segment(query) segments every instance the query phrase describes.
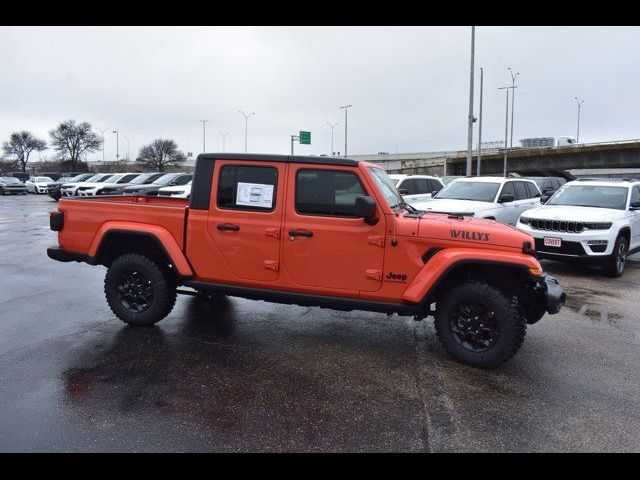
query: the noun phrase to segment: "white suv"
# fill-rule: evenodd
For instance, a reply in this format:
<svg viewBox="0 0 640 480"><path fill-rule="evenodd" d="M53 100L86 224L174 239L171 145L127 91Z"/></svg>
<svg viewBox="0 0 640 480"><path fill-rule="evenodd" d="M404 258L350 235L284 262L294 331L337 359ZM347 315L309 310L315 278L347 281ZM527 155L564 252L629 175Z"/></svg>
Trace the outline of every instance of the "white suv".
<svg viewBox="0 0 640 480"><path fill-rule="evenodd" d="M559 189L540 207L528 210L521 215L517 227L533 236L536 243L536 250L539 257L560 260L584 260L603 263L608 274L612 276L620 276L624 271L627 256L640 250L640 180L583 179L566 183Z"/></svg>
<svg viewBox="0 0 640 480"><path fill-rule="evenodd" d="M444 182L438 177L423 175L414 175L390 174L389 176L394 182L399 192L407 203L411 204L429 199L434 191L439 191L445 186Z"/></svg>
<svg viewBox="0 0 640 480"><path fill-rule="evenodd" d="M411 203L416 209L430 211L472 216L491 219L514 226L522 212L540 204L541 194L535 182L526 179L516 178L488 177L461 177L450 182L431 199L421 202Z"/></svg>

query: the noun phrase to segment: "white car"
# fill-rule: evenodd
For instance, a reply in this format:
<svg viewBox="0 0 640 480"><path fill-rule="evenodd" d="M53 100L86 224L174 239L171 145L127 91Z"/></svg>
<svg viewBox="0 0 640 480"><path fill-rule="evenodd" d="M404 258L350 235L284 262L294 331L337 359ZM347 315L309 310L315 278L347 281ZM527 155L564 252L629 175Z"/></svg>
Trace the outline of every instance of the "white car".
<svg viewBox="0 0 640 480"><path fill-rule="evenodd" d="M424 201L431 198L434 191L440 191L445 185L441 179L437 177L425 175L414 175L390 174L389 176L394 182L399 192L403 197L406 202L412 205L416 202Z"/></svg>
<svg viewBox="0 0 640 480"><path fill-rule="evenodd" d="M29 193L40 194L44 194L48 193L48 184L55 183L53 179L49 177L32 177L25 182Z"/></svg>
<svg viewBox="0 0 640 480"><path fill-rule="evenodd" d="M93 183L85 182L77 187L76 196L92 196L101 195L104 188L112 188L130 185L131 181L140 175L140 173L122 173L118 174L114 174L104 180Z"/></svg>
<svg viewBox="0 0 640 480"><path fill-rule="evenodd" d="M192 183L190 180L187 184L167 187L163 187L158 190L158 196L162 196L176 198L190 198L191 188Z"/></svg>
<svg viewBox="0 0 640 480"><path fill-rule="evenodd" d="M414 209L471 216L492 219L504 223L515 226L521 213L536 206L540 205L541 192L533 181L519 178L485 177L461 177L450 182L431 199L423 202L412 203Z"/></svg>
<svg viewBox="0 0 640 480"><path fill-rule="evenodd" d="M107 174L97 174L89 178L82 182L74 182L66 183L61 186L61 193L63 197L76 196L78 188L83 185L99 183L104 182L114 175L108 172Z"/></svg>
<svg viewBox="0 0 640 480"><path fill-rule="evenodd" d="M607 273L612 276L620 276L624 272L627 256L640 251L640 180L627 180L589 179L568 182L559 189L541 206L523 212L516 227L534 237L536 250L539 257L560 260L581 260L590 263L603 263Z"/></svg>

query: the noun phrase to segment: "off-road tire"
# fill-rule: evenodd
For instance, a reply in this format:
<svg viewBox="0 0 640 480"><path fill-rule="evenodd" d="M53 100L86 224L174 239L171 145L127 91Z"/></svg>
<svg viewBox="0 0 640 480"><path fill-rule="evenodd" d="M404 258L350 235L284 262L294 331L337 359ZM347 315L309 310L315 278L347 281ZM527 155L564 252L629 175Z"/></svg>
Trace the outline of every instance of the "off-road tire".
<svg viewBox="0 0 640 480"><path fill-rule="evenodd" d="M468 280L447 291L440 300L436 302L435 327L440 341L446 350L460 362L473 366L483 368L494 368L506 362L517 353L524 340L526 332L526 320L525 315L517 299L506 294L496 287L486 282L478 280ZM474 304L484 306L491 315L497 329L495 337L495 343L486 350L481 352L468 350L457 340L454 332L452 317L456 317L456 310L467 304Z"/></svg>
<svg viewBox="0 0 640 480"><path fill-rule="evenodd" d="M115 315L125 323L136 326L151 326L164 318L171 312L176 300L176 285L175 280L171 273L146 256L138 254L125 254L116 258L109 267L105 278L104 289L107 302ZM146 280L152 293L148 306L142 311L134 311L123 304L123 294L119 289L123 284L123 278L130 274L135 272Z"/></svg>
<svg viewBox="0 0 640 480"><path fill-rule="evenodd" d="M626 264L626 261L629 249L629 245L626 237L619 235L616 240L614 246L613 253L606 259L604 268L605 274L611 277L620 277L624 272ZM620 256L623 256L622 260L620 260Z"/></svg>

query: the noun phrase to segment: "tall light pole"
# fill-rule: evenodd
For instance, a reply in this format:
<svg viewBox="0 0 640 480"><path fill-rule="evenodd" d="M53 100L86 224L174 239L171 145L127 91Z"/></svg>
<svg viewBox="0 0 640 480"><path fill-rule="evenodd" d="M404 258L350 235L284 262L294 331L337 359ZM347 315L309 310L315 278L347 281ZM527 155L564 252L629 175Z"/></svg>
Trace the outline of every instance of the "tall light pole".
<svg viewBox="0 0 640 480"><path fill-rule="evenodd" d="M576 96L574 96L575 101L576 99L578 109L577 124L577 128L576 143L579 143L580 123L581 109L581 107L584 102L585 101L580 99Z"/></svg>
<svg viewBox="0 0 640 480"><path fill-rule="evenodd" d="M466 172L466 176L472 176L472 151L473 129L474 118L473 113L474 89L474 68L475 46L475 26L472 26L471 35L471 50L470 73L469 98L468 121L468 134L467 151Z"/></svg>
<svg viewBox="0 0 640 480"><path fill-rule="evenodd" d="M507 164L508 150L509 114L509 90L514 90L517 86L507 86L498 88L500 90L506 90L505 118L505 132L504 149L503 172L503 176L506 177L507 175Z"/></svg>
<svg viewBox="0 0 640 480"><path fill-rule="evenodd" d="M482 124L483 102L483 69L481 66L480 71L480 89L479 112L479 125L478 142L477 165L477 176L481 176L481 153L482 145L481 147L482 137Z"/></svg>
<svg viewBox="0 0 640 480"><path fill-rule="evenodd" d="M127 143L127 152L126 161L128 162L130 160L129 155L130 151L129 149L130 143L128 137L124 136L125 139Z"/></svg>
<svg viewBox="0 0 640 480"><path fill-rule="evenodd" d="M513 137L514 117L514 113L515 91L516 86L515 83L516 79L519 75L519 72L514 74L512 68L508 67L512 80L512 86L513 88L511 96L511 121L510 144L510 149L514 148L513 147Z"/></svg>
<svg viewBox="0 0 640 480"><path fill-rule="evenodd" d="M203 153L206 153L206 123L209 121L205 119L206 120L200 120L201 124L202 122L203 130Z"/></svg>
<svg viewBox="0 0 640 480"><path fill-rule="evenodd" d="M104 132L110 128L111 127L99 128L101 127L96 127L97 129L101 131L102 143L102 161L104 165L105 159L105 139Z"/></svg>
<svg viewBox="0 0 640 480"><path fill-rule="evenodd" d="M245 154L247 151L247 145L248 125L248 120L251 116L255 115L255 112L251 112L247 114L246 113L242 111L237 111L244 117L245 121L245 131L244 148Z"/></svg>
<svg viewBox="0 0 640 480"><path fill-rule="evenodd" d="M119 133L117 130L113 130L113 133L116 134L116 161L120 160L119 159Z"/></svg>
<svg viewBox="0 0 640 480"><path fill-rule="evenodd" d="M348 157L348 149L347 151L348 143L348 109L354 105L351 104L339 107L340 109L344 109L345 113L345 125L344 123L345 131L345 138L344 157Z"/></svg>
<svg viewBox="0 0 640 480"><path fill-rule="evenodd" d="M226 136L230 135L229 134L229 132L227 132L219 131L219 133L222 137L222 151L224 154L225 150L225 142Z"/></svg>
<svg viewBox="0 0 640 480"><path fill-rule="evenodd" d="M326 122L326 123L331 129L331 150L330 155L333 156L334 154L334 128L340 123L336 122L334 123Z"/></svg>

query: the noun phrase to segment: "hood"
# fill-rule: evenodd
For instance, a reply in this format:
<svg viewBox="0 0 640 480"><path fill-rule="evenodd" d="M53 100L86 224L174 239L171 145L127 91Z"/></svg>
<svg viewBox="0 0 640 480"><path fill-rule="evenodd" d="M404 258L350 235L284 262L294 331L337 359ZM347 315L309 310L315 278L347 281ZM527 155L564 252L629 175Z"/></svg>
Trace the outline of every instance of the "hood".
<svg viewBox="0 0 640 480"><path fill-rule="evenodd" d="M524 211L521 216L538 219L558 220L584 222L606 222L622 218L628 215L627 210L609 209L605 208L573 206L553 205L544 205Z"/></svg>
<svg viewBox="0 0 640 480"><path fill-rule="evenodd" d="M162 188L164 186L156 184L155 184L151 183L153 184L134 185L130 185L125 188L125 190L133 191L133 190L137 191L142 190L146 190Z"/></svg>
<svg viewBox="0 0 640 480"><path fill-rule="evenodd" d="M65 184L65 186L70 186L87 187L94 188L92 187L97 187L105 185L104 183L94 182L79 182L81 183L77 183Z"/></svg>
<svg viewBox="0 0 640 480"><path fill-rule="evenodd" d="M408 236L414 235L417 220L418 237L427 238L434 244L441 244L445 247L450 246L478 248L489 248L498 250L511 249L522 251L526 241L534 245L534 240L530 235L515 228L497 221L468 216L460 217L451 217L445 214L424 213L419 219L406 217L397 217L397 231L401 234Z"/></svg>
<svg viewBox="0 0 640 480"><path fill-rule="evenodd" d="M171 192L182 191L186 191L191 189L191 185L186 184L184 185L165 187L163 187L159 190Z"/></svg>
<svg viewBox="0 0 640 480"><path fill-rule="evenodd" d="M473 213L495 207L494 203L467 200L445 199L439 199L435 198L421 202L415 202L411 205L420 210L451 213Z"/></svg>

